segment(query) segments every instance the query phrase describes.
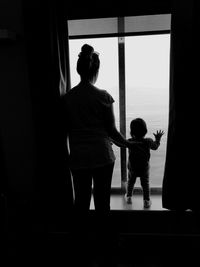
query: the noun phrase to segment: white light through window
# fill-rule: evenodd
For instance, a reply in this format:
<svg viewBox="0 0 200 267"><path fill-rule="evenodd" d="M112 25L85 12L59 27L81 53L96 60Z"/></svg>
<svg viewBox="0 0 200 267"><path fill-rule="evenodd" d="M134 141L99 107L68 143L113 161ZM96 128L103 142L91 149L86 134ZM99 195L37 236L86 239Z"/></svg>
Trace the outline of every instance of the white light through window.
<svg viewBox="0 0 200 267"><path fill-rule="evenodd" d="M169 104L169 61L170 39L170 34L164 34L162 35L156 35L134 36L125 38L125 58L126 66L125 64L126 80L126 95L127 137L130 137L130 121L134 118L141 117L146 121L148 128L147 136L154 138L153 133L160 129L164 130L165 134L162 138L160 148L156 151L151 151L150 168L150 184L154 187L162 187L162 182L165 162L167 137Z"/></svg>

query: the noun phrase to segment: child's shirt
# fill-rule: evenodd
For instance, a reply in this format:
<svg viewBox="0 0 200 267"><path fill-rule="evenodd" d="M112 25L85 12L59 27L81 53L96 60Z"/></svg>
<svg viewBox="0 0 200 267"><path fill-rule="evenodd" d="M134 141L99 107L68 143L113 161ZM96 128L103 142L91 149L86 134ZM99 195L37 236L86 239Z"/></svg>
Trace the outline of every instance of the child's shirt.
<svg viewBox="0 0 200 267"><path fill-rule="evenodd" d="M135 138L130 138L129 141L139 141L139 143L138 144L133 146L133 148L129 148L128 164L128 168L130 172L132 172L137 176L149 176L149 166L150 154L150 150L157 150L160 144L160 142L159 141L155 141L151 138L145 138L138 140Z"/></svg>

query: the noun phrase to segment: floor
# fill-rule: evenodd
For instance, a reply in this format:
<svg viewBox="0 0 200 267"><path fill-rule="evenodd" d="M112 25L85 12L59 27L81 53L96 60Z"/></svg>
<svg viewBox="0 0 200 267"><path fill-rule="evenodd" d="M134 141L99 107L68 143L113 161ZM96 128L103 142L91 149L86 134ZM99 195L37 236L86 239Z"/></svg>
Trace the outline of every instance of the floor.
<svg viewBox="0 0 200 267"><path fill-rule="evenodd" d="M122 194L112 194L111 199L111 209L117 211L112 213L111 223L115 223L114 231L109 235L99 234L92 230L97 226L105 224L101 220L96 224L95 217L91 216L91 222L85 226L84 221L78 221L78 225L80 230L78 234L78 242L74 242L74 234L70 235L66 233L53 233L49 236L48 243L48 247L49 263L55 262L54 266L67 266L71 259L82 260L80 266L100 267L97 263L99 258L98 255L102 255L102 251L105 253L107 246L109 255L113 255L117 262L116 267L160 267L199 266L199 244L200 236L194 236L195 231L199 231L195 215L191 218L191 213L177 213L166 212L162 207L162 199L161 194L151 194L152 205L149 212L143 209L143 199L141 194L135 194L133 198L133 205L127 204ZM93 258L92 265L86 264L88 260L87 253L85 255L85 248L88 253L90 263L92 254ZM143 212L122 212L119 210L138 210ZM90 231L86 229L91 225L95 227ZM94 209L93 200L91 204L91 209ZM105 237L106 242L101 243ZM109 244L115 244L115 246L109 246ZM104 267L112 267L110 264ZM76 248L74 251L72 243ZM116 236L115 229L118 229ZM92 211L90 215L95 215ZM194 263L198 260L198 264ZM86 262L83 261L85 258Z"/></svg>
<svg viewBox="0 0 200 267"><path fill-rule="evenodd" d="M115 194L111 195L111 210L147 210L145 209L143 207L143 199L141 194L137 194L133 196L132 203L133 204L127 204L125 200L124 195L120 194ZM165 210L162 206L162 196L159 194L153 194L155 195L151 195L152 206L148 210ZM90 209L94 209L94 204L92 199Z"/></svg>

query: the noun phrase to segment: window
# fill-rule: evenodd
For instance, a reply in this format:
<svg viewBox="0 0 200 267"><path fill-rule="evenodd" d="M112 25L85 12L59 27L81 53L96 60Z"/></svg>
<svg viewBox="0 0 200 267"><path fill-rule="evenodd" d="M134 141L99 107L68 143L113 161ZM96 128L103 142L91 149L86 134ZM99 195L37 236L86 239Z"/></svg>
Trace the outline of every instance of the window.
<svg viewBox="0 0 200 267"><path fill-rule="evenodd" d="M153 133L157 130L161 129L164 130L165 134L162 138L161 145L157 151L151 151L150 166L150 178L152 187L162 187L162 181L164 170L166 152L166 148L168 124L169 89L169 58L170 38L170 34L163 34L161 35L150 35L126 37L125 44L126 94L126 121L127 137L129 137L129 127L131 119L135 117L140 117L144 118L147 124L148 130L147 136L153 137Z"/></svg>
<svg viewBox="0 0 200 267"><path fill-rule="evenodd" d="M69 33L69 43L71 88L78 83L80 78L76 71L76 63L81 46L85 43L91 44L100 54L101 67L96 86L106 89L112 95L115 100L114 106L117 125L118 129L125 127L124 132L127 138L130 137L129 132L129 125L132 118L141 117L145 119L149 130L147 135L153 137L153 132L160 128L165 131L159 151L151 151L151 166L150 177L152 186L161 188L165 162L168 123L169 79L170 22L170 15L156 15L152 16L124 17L121 26L117 18L68 21ZM115 188L121 188L122 180L127 177L126 170L126 158L127 160L126 150L122 151L117 146L113 145L116 158L112 187ZM119 63L121 59L126 63L123 65L125 77L120 73ZM124 54L120 56L119 43L123 41ZM122 95L125 100L125 110L119 100ZM124 88L120 88L120 79L124 79ZM125 164L123 161L121 157L125 157Z"/></svg>

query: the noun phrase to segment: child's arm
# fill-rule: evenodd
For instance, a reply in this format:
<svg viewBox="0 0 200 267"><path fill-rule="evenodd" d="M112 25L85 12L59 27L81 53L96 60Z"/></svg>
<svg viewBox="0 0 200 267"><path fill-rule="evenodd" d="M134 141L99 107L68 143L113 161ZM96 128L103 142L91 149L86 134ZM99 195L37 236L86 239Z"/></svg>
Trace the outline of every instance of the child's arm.
<svg viewBox="0 0 200 267"><path fill-rule="evenodd" d="M155 141L152 140L151 144L150 142L151 146L150 144L150 149L155 150L157 150L160 145L160 141L163 135L164 135L164 131L158 130L160 131L158 131L155 133L152 134L155 136Z"/></svg>

